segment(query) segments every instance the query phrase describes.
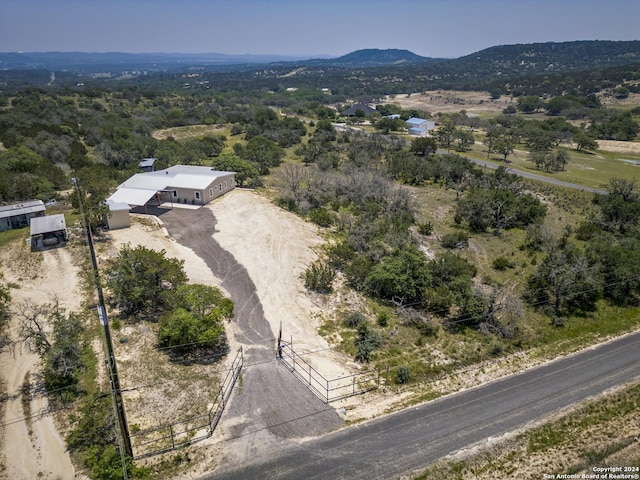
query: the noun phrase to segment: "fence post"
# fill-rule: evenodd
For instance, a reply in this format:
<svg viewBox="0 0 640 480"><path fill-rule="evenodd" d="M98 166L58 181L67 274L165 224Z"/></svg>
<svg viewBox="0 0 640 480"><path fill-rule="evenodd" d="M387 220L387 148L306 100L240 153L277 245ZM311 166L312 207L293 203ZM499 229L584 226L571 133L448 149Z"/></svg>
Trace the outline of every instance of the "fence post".
<svg viewBox="0 0 640 480"><path fill-rule="evenodd" d="M352 394L355 394L355 375L353 375L352 378L352 383L353 387Z"/></svg>
<svg viewBox="0 0 640 480"><path fill-rule="evenodd" d="M173 431L171 423L169 426L170 432L171 441L172 445L172 449L176 449L175 448L174 436Z"/></svg>
<svg viewBox="0 0 640 480"><path fill-rule="evenodd" d="M330 402L329 401L329 380L325 380L326 386L326 403Z"/></svg>

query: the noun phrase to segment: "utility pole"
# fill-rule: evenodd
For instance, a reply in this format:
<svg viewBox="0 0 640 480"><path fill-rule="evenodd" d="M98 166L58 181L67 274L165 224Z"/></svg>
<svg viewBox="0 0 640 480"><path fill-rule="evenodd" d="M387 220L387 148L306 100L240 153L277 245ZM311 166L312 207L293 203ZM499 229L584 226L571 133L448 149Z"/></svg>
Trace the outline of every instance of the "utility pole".
<svg viewBox="0 0 640 480"><path fill-rule="evenodd" d="M75 185L78 198L78 203L83 222L84 227L91 258L94 281L98 297L98 313L100 322L103 327L105 341L106 355L107 357L105 361L111 386L112 397L118 421L119 429L119 434L120 452L123 465L124 478L127 479L127 472L125 454L133 458L133 453L131 443L126 417L115 357L102 288L95 251L92 238L90 225L83 209L82 196L77 177L72 179Z"/></svg>

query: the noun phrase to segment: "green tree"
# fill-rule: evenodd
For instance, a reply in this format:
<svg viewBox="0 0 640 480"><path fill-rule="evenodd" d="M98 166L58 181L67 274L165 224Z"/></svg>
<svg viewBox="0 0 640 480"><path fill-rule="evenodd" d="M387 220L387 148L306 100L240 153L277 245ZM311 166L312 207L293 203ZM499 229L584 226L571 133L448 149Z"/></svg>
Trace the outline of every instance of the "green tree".
<svg viewBox="0 0 640 480"><path fill-rule="evenodd" d="M251 138L245 146L238 143L234 145L234 151L239 157L252 162L257 166L260 174L265 175L269 173L271 167L277 166L281 163L285 153L284 149L274 142L263 136L257 136Z"/></svg>
<svg viewBox="0 0 640 480"><path fill-rule="evenodd" d="M523 113L533 113L538 110L544 108L545 104L539 97L535 96L524 96L517 99L517 109Z"/></svg>
<svg viewBox="0 0 640 480"><path fill-rule="evenodd" d="M454 143L456 151L460 152L464 152L468 150L473 146L475 139L472 131L467 129L461 128L456 128L453 135L454 137Z"/></svg>
<svg viewBox="0 0 640 480"><path fill-rule="evenodd" d="M79 371L84 365L82 358L82 334L84 329L80 318L74 313L67 313L59 304L56 298L52 302L38 305L25 301L18 305L19 340L28 346L30 350L38 354L43 366L43 375L46 389L54 392L77 384ZM61 392L67 398L72 389Z"/></svg>
<svg viewBox="0 0 640 480"><path fill-rule="evenodd" d="M184 261L172 258L166 258L166 250L156 251L143 246L132 248L127 245L121 249L115 257L109 261L105 270L106 276L106 284L110 291L117 306L122 309L122 313L127 316L154 314L161 312L171 305L171 292L187 282L187 276L184 269Z"/></svg>
<svg viewBox="0 0 640 480"><path fill-rule="evenodd" d="M587 133L582 130L580 130L573 134L572 140L576 145L576 151L596 151L599 147L598 143L594 137Z"/></svg>
<svg viewBox="0 0 640 480"><path fill-rule="evenodd" d="M398 131L403 127L403 123L401 119L395 119L384 117L375 122L375 128L384 134L388 134L392 131Z"/></svg>
<svg viewBox="0 0 640 480"><path fill-rule="evenodd" d="M182 353L203 350L226 348L226 339L223 321L233 318L233 302L223 296L220 290L214 287L197 284L185 284L177 288L171 302L174 308L161 316L159 320L158 343L161 347L173 347L172 352Z"/></svg>
<svg viewBox="0 0 640 480"><path fill-rule="evenodd" d="M439 145L446 150L450 150L455 138L455 134L456 128L455 124L451 118L445 117L442 121L439 127L435 132L435 136Z"/></svg>
<svg viewBox="0 0 640 480"><path fill-rule="evenodd" d="M538 267L534 273L527 279L527 285L524 299L534 306L542 308L552 316L561 317L579 311L587 311L594 308L596 301L600 298L602 288L600 276L594 274L593 268L586 256L573 246L567 245L566 247L553 250Z"/></svg>
<svg viewBox="0 0 640 480"><path fill-rule="evenodd" d="M259 175L258 169L254 163L243 159L236 155L232 154L223 154L213 159L211 166L218 170L236 172L235 179L239 187L242 187L246 181L257 178Z"/></svg>
<svg viewBox="0 0 640 480"><path fill-rule="evenodd" d="M365 280L365 288L372 294L380 298L399 301L403 303L412 303L420 300L430 280L429 271L427 267L427 260L423 253L419 251L417 247L408 245L397 251L393 255L382 258L371 270Z"/></svg>
<svg viewBox="0 0 640 480"><path fill-rule="evenodd" d="M418 155L427 156L433 154L437 151L437 144L435 139L431 137L419 137L412 140L410 146L410 151Z"/></svg>

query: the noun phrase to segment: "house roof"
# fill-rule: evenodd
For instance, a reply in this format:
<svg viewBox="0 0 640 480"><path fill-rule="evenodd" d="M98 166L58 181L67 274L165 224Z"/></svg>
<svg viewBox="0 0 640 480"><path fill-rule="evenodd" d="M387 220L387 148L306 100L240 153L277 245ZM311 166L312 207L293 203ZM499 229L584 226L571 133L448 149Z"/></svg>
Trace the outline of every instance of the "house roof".
<svg viewBox="0 0 640 480"><path fill-rule="evenodd" d="M64 214L56 214L45 216L32 218L30 224L30 234L31 236L60 231L66 229L66 224Z"/></svg>
<svg viewBox="0 0 640 480"><path fill-rule="evenodd" d="M352 116L356 114L357 110L362 110L365 114L369 114L375 112L376 110L368 105L364 104L354 104L343 112L342 111L342 115L348 116Z"/></svg>
<svg viewBox="0 0 640 480"><path fill-rule="evenodd" d="M217 171L209 167L185 165L176 165L163 170L135 174L117 187L116 191L106 202L126 203L133 206L143 206L159 191L164 190L181 189L204 190L221 177L235 174L235 172Z"/></svg>
<svg viewBox="0 0 640 480"><path fill-rule="evenodd" d="M41 212L46 210L44 203L40 200L36 200L32 201L22 202L20 203L0 206L0 218L7 218L19 215L33 213Z"/></svg>
<svg viewBox="0 0 640 480"><path fill-rule="evenodd" d="M415 125L419 125L427 121L428 120L417 117L412 117L407 120L406 121L407 124Z"/></svg>

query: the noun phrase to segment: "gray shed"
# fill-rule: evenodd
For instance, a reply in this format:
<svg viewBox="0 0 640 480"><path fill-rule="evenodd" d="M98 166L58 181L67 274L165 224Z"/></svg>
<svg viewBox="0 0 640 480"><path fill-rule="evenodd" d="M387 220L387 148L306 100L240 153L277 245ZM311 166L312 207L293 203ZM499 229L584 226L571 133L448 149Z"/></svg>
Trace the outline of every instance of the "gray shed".
<svg viewBox="0 0 640 480"><path fill-rule="evenodd" d="M31 246L32 251L49 247L65 245L67 240L66 222L63 213L54 215L32 218L30 224Z"/></svg>
<svg viewBox="0 0 640 480"><path fill-rule="evenodd" d="M13 204L0 206L0 231L21 228L29 225L32 218L45 215L45 204L40 200L34 200Z"/></svg>

